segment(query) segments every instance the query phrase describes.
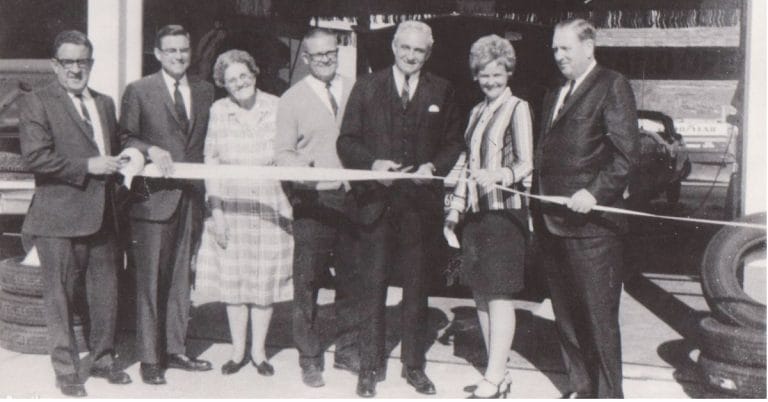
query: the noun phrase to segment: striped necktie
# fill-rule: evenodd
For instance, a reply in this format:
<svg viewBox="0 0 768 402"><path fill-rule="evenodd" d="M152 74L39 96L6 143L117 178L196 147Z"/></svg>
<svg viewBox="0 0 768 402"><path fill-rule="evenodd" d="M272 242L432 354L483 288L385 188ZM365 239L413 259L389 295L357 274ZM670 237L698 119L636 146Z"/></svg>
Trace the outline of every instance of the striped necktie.
<svg viewBox="0 0 768 402"><path fill-rule="evenodd" d="M409 75L405 75L405 77L401 93L401 102L403 110L406 110L408 106L410 100L409 85Z"/></svg>
<svg viewBox="0 0 768 402"><path fill-rule="evenodd" d="M330 104L332 108L334 116L337 116L338 112L338 104L331 90L331 81L327 81L325 87L326 85L327 93L329 98Z"/></svg>
<svg viewBox="0 0 768 402"><path fill-rule="evenodd" d="M180 121L182 126L182 130L185 134L188 132L189 124L189 120L186 112L186 108L184 103L184 99L181 92L179 88L180 84L180 80L176 80L175 83L174 98L174 102L175 110Z"/></svg>

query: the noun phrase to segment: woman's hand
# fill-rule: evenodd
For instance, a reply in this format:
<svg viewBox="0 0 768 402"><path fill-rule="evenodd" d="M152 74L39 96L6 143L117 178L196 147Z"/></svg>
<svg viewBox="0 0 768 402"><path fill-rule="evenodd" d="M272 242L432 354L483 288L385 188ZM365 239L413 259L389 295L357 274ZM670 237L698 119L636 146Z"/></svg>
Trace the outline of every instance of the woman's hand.
<svg viewBox="0 0 768 402"><path fill-rule="evenodd" d="M479 169L471 172L470 178L475 181L480 185L484 187L491 187L495 184L503 182L504 176L502 170L498 169L491 170L489 169Z"/></svg>
<svg viewBox="0 0 768 402"><path fill-rule="evenodd" d="M222 249L226 249L228 244L229 236L229 231L228 227L224 218L223 212L219 209L214 209L212 213L214 224L214 233L216 242Z"/></svg>

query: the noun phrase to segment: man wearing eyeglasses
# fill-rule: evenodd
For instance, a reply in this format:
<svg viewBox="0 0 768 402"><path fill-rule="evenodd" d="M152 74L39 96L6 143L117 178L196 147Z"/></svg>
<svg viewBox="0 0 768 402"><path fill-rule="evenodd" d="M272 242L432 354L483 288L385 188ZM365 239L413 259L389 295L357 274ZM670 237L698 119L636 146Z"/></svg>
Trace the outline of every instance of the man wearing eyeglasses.
<svg viewBox="0 0 768 402"><path fill-rule="evenodd" d="M347 182L328 182L296 183L286 186L293 208L294 218L293 227L295 240L293 274L294 295L293 306L293 336L298 350L303 382L310 387L323 387L324 349L320 338L321 324L318 320L317 292L324 274L333 266L335 292L336 338L334 367L357 373L359 369L359 358L355 346L359 282L353 258L354 226L344 212L347 200ZM342 168L335 146L346 104L353 82L337 74L338 60L338 45L335 33L322 29L313 29L304 36L302 59L309 69L310 74L295 84L279 99L277 121L277 135L275 139L276 163L283 166Z"/></svg>
<svg viewBox="0 0 768 402"><path fill-rule="evenodd" d="M114 175L120 166L117 154L120 146L114 104L111 98L88 88L92 59L93 45L83 33L76 31L64 31L55 36L52 66L57 79L51 85L24 96L20 102L20 139L22 154L35 178L35 195L24 222L22 232L33 237L43 271L43 296L51 357L57 385L65 396L86 396L83 373L102 378L113 384L126 384L131 382L129 375L114 365L114 339L116 323L118 254L116 243L117 228L114 199L115 184ZM90 326L90 355L82 369L74 333L73 313L83 313L74 309L74 301L82 298L76 292L84 276Z"/></svg>
<svg viewBox="0 0 768 402"><path fill-rule="evenodd" d="M130 210L131 242L129 251L136 273L137 333L137 353L141 362L140 373L145 383L157 385L166 383L164 372L168 367L191 371L206 371L212 368L210 362L187 356L185 344L190 305L190 264L202 232L204 188L202 181L188 181L165 178L151 179L143 179L144 200L134 203ZM162 67L160 71L128 85L123 96L120 123L126 135L124 146L137 148L167 176L173 174L173 162L203 162L203 149L210 107L213 101L214 93L211 83L188 77L186 73L190 63L190 40L188 32L180 25L167 25L156 33L154 54Z"/></svg>
<svg viewBox="0 0 768 402"><path fill-rule="evenodd" d="M359 342L361 365L357 388L358 396L374 397L377 382L384 379L386 370L385 323L387 289L392 271L399 270L402 280L402 377L421 394L435 394L435 387L425 373L426 335L427 330L429 245L438 234L442 217L442 185L440 181L419 179L415 181L356 182L351 185L356 203L351 211L359 225L358 249L360 274L365 300L361 307L365 326L361 328ZM351 92L337 144L339 155L345 167L378 171L412 171L423 176L444 175L451 169L463 147L460 118L457 112L453 86L444 79L422 70L430 55L434 41L431 29L427 24L416 21L405 21L398 26L392 42L394 65L358 79Z"/></svg>

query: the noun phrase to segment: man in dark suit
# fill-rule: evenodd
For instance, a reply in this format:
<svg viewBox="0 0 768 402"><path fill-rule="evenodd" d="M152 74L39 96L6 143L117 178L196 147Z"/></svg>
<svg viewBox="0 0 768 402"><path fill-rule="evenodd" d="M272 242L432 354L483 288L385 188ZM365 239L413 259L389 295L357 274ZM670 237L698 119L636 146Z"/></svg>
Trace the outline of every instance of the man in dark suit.
<svg viewBox="0 0 768 402"><path fill-rule="evenodd" d="M192 371L204 371L212 369L210 362L187 356L185 342L190 304L190 264L202 231L204 189L202 182L161 179L144 179L143 184L146 199L132 205L130 212L131 240L130 253L136 271L137 335L138 355L141 361L140 371L144 382L151 384L165 384L164 368L176 368ZM190 44L188 32L182 26L170 25L162 28L157 32L154 52L162 67L161 71L128 85L123 96L120 124L127 136L124 146L138 148L167 175L173 172L173 162L203 162L203 151L210 107L213 101L214 92L211 84L188 77L186 71L190 63Z"/></svg>
<svg viewBox="0 0 768 402"><path fill-rule="evenodd" d="M120 147L114 104L111 98L87 87L92 65L92 44L82 32L65 30L55 37L52 64L57 80L48 86L25 96L20 103L20 143L24 158L35 177L35 194L23 225L23 233L33 236L43 271L45 313L49 335L51 357L58 387L67 396L87 396L73 329L73 303L78 281L85 275L87 300L90 322L90 367L87 371L93 376L105 378L112 384L126 384L131 382L129 375L115 367L113 359L117 309L117 274L119 257L116 244L116 220L113 194L115 189L114 174L120 166L116 153Z"/></svg>
<svg viewBox="0 0 768 402"><path fill-rule="evenodd" d="M363 327L360 332L359 344L361 361L357 389L359 396L370 397L375 395L376 381L384 379L386 366L385 345L385 306L390 269L396 265L402 274L402 375L419 393L434 394L436 389L424 372L425 359L427 310L427 269L431 251L424 248L440 226L443 201L442 182L429 180L416 182L390 181L357 183L352 186L356 203L350 214L360 225L358 250L363 294L368 296L361 309ZM394 66L358 79L349 98L337 146L343 165L348 168L387 171L416 169L415 173L427 175L444 175L451 169L463 147L460 118L457 114L453 86L445 80L421 70L430 54L433 42L431 30L425 23L410 21L399 24L393 40Z"/></svg>
<svg viewBox="0 0 768 402"><path fill-rule="evenodd" d="M567 396L607 397L618 398L623 397L620 339L618 316L622 282L622 235L626 233L627 223L624 216L591 211L595 205L623 207L629 174L637 159L638 138L635 99L629 82L619 73L597 65L594 57L595 27L580 19L561 23L556 26L553 39L554 58L566 80L563 85L550 92L545 99L541 133L534 159L537 193L543 195L568 197L567 206L542 203L536 220L538 233L542 236L544 251L554 259L547 266L548 283L565 362L573 391Z"/></svg>

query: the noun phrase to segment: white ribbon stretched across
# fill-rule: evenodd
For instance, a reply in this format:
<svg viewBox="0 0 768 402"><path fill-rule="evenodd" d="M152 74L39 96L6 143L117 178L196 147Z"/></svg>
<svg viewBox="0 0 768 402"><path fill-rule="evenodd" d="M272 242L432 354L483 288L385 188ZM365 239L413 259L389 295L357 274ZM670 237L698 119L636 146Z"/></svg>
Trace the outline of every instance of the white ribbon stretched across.
<svg viewBox="0 0 768 402"><path fill-rule="evenodd" d="M417 179L437 180L446 181L446 177L422 175L402 172L383 172L366 170L305 167L286 167L235 165L214 165L195 163L174 163L173 173L167 178L186 179L238 179L261 180L298 181L359 181L382 180ZM753 228L766 230L766 225L762 224L681 217L653 214L618 208L596 205L592 209L605 212L638 216L659 219L698 223ZM152 164L144 165L143 155L130 151L130 155L123 153L131 159L121 170L126 179L124 184L130 188L131 181L134 176L155 177L164 177L156 165ZM542 196L523 192L499 185L494 185L498 189L547 202L565 205L569 198L560 196Z"/></svg>

